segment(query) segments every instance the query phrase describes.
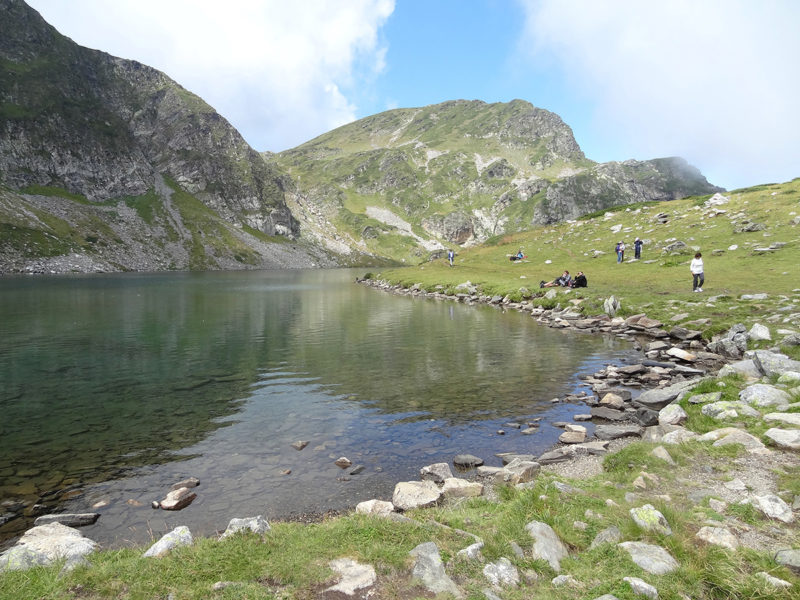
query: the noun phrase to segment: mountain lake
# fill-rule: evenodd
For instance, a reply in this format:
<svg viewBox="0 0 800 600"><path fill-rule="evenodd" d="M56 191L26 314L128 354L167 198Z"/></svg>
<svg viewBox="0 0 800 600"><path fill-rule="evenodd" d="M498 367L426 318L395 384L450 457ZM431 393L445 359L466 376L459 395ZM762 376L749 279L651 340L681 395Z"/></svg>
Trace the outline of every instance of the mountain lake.
<svg viewBox="0 0 800 600"><path fill-rule="evenodd" d="M396 482L419 479L419 468L465 453L478 455L489 465L501 466L500 452L542 453L555 443L561 430L551 425L588 409L581 403L553 403L551 399L588 389L580 378L610 363L622 364L635 355L630 342L609 336L551 329L536 322L529 314L486 306L391 295L354 283L364 269L0 277L0 548L6 547L32 524L36 515L57 512L99 512L100 520L80 531L108 548L147 543L179 525L187 525L195 536L223 531L231 518L262 515L269 519L309 519L329 511L342 511L371 498L390 500ZM200 479L196 500L179 512L152 509L151 502L163 499L173 484L189 477ZM539 421L538 431L530 436L503 425ZM342 455L353 461L347 470L333 464ZM301 451L291 445L300 440L309 442Z"/></svg>

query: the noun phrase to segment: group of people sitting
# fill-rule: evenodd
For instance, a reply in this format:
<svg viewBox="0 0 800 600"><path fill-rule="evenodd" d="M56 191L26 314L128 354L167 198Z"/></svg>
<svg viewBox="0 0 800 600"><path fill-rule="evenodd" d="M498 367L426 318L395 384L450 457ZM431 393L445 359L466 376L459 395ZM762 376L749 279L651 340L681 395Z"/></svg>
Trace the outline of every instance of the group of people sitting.
<svg viewBox="0 0 800 600"><path fill-rule="evenodd" d="M549 282L541 281L540 284L540 288L551 287L569 287L573 288L588 287L587 279L582 270L578 272L574 279L570 275L569 271L565 270L562 275Z"/></svg>

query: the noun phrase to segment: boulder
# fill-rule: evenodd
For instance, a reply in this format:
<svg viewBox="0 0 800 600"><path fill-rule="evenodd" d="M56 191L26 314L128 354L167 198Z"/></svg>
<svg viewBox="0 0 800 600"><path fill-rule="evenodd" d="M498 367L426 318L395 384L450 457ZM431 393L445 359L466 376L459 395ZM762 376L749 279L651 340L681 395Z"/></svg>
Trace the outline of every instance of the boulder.
<svg viewBox="0 0 800 600"><path fill-rule="evenodd" d="M444 480L442 490L443 495L448 498L476 497L483 495L484 485L478 482L472 482L459 478L451 477Z"/></svg>
<svg viewBox="0 0 800 600"><path fill-rule="evenodd" d="M644 596L652 600L658 600L658 591L655 587L636 577L624 577L623 580L629 584L634 594L638 596Z"/></svg>
<svg viewBox="0 0 800 600"><path fill-rule="evenodd" d="M595 429L595 436L601 440L611 440L626 437L641 437L644 430L640 425L598 425Z"/></svg>
<svg viewBox="0 0 800 600"><path fill-rule="evenodd" d="M612 421L622 421L627 420L628 417L625 412L607 407L603 406L595 406L590 409L590 415L595 418Z"/></svg>
<svg viewBox="0 0 800 600"><path fill-rule="evenodd" d="M469 454L459 454L454 457L453 462L455 466L460 468L467 469L477 467L483 465L484 461L480 458Z"/></svg>
<svg viewBox="0 0 800 600"><path fill-rule="evenodd" d="M602 544L609 543L618 543L622 536L621 531L615 526L611 526L599 532L590 544L590 550Z"/></svg>
<svg viewBox="0 0 800 600"><path fill-rule="evenodd" d="M182 546L193 545L193 538L189 529L185 526L180 526L163 536L144 553L142 557L162 557L169 553L174 548Z"/></svg>
<svg viewBox="0 0 800 600"><path fill-rule="evenodd" d="M788 567L796 573L800 573L800 549L784 549L776 552L774 559L779 564Z"/></svg>
<svg viewBox="0 0 800 600"><path fill-rule="evenodd" d="M377 575L374 568L370 565L361 564L350 558L340 558L329 562L329 567L338 574L339 579L338 583L324 590L324 595L330 594L335 598L342 594L348 597L357 596L361 598L366 598L370 596L369 591L375 584L377 579Z"/></svg>
<svg viewBox="0 0 800 600"><path fill-rule="evenodd" d="M722 392L711 392L709 393L699 394L692 396L688 400L690 404L703 404L712 402L716 402L720 400L722 396Z"/></svg>
<svg viewBox="0 0 800 600"><path fill-rule="evenodd" d="M676 464L674 460L666 449L662 446L658 446L652 450L650 454L666 462L671 465L675 465Z"/></svg>
<svg viewBox="0 0 800 600"><path fill-rule="evenodd" d="M778 377L787 371L800 371L800 361L796 361L789 358L785 355L764 350L757 350L753 352L753 360L756 366L762 374L768 377Z"/></svg>
<svg viewBox="0 0 800 600"><path fill-rule="evenodd" d="M429 591L435 594L447 593L459 598L463 597L462 593L445 571L438 548L434 542L429 542L418 545L408 553L415 559L412 575L412 580L420 584Z"/></svg>
<svg viewBox="0 0 800 600"><path fill-rule="evenodd" d="M786 392L771 385L758 383L758 384L751 385L739 392L739 399L748 404L758 407L763 407L774 406L779 410L785 410L788 405L791 401L790 395Z"/></svg>
<svg viewBox="0 0 800 600"><path fill-rule="evenodd" d="M599 402L600 406L619 410L624 407L624 402L623 398L619 395L612 392L608 392L602 397Z"/></svg>
<svg viewBox="0 0 800 600"><path fill-rule="evenodd" d="M483 574L494 587L510 587L517 586L520 580L518 571L514 565L506 557L500 557L497 562L487 564L483 570Z"/></svg>
<svg viewBox="0 0 800 600"><path fill-rule="evenodd" d="M732 418L737 418L741 415L752 417L760 417L760 412L746 404L740 401L720 401L703 405L701 409L702 414L718 420L722 420Z"/></svg>
<svg viewBox="0 0 800 600"><path fill-rule="evenodd" d="M658 414L658 423L661 425L681 425L688 419L688 415L681 406L676 403L668 405L660 410Z"/></svg>
<svg viewBox="0 0 800 600"><path fill-rule="evenodd" d="M364 501L357 504L355 509L357 514L365 514L379 516L386 516L394 512L395 508L393 504L390 502L373 499L372 500Z"/></svg>
<svg viewBox="0 0 800 600"><path fill-rule="evenodd" d="M733 444L742 444L750 453L761 454L768 453L768 451L762 442L756 437L736 427L728 427L709 432L699 437L699 441L714 441L713 446L718 447Z"/></svg>
<svg viewBox="0 0 800 600"><path fill-rule="evenodd" d="M568 556L567 548L548 524L538 521L534 521L527 524L525 528L534 540L532 555L533 559L541 559L547 561L556 572L560 572L560 561Z"/></svg>
<svg viewBox="0 0 800 600"><path fill-rule="evenodd" d="M763 416L764 421L771 422L778 422L794 426L800 428L800 413L783 413L778 412L774 413L769 413Z"/></svg>
<svg viewBox="0 0 800 600"><path fill-rule="evenodd" d="M197 497L196 493L192 492L190 487L182 487L171 491L170 491L165 498L158 505L164 510L176 511L184 508L190 504Z"/></svg>
<svg viewBox="0 0 800 600"><path fill-rule="evenodd" d="M98 513L64 513L60 514L50 514L37 517L34 522L34 525L44 525L50 523L60 523L69 527L76 527L87 526L95 523L101 515Z"/></svg>
<svg viewBox="0 0 800 600"><path fill-rule="evenodd" d="M265 518L261 515L249 518L232 518L229 523L225 531L219 538L222 539L229 537L239 532L249 531L258 535L262 535L272 529Z"/></svg>
<svg viewBox="0 0 800 600"><path fill-rule="evenodd" d="M687 341L689 340L700 339L702 335L702 332L685 328L686 327L675 326L670 330L669 335L674 338L681 340Z"/></svg>
<svg viewBox="0 0 800 600"><path fill-rule="evenodd" d="M779 520L785 523L790 523L794 521L794 517L791 507L779 497L773 494L769 494L761 496L754 496L752 502L753 506L755 507L768 517Z"/></svg>
<svg viewBox="0 0 800 600"><path fill-rule="evenodd" d="M696 355L676 347L673 347L667 350L665 354L684 361L689 362L693 362L697 359Z"/></svg>
<svg viewBox="0 0 800 600"><path fill-rule="evenodd" d="M654 410L659 410L676 399L680 394L698 383L698 380L687 380L671 385L667 387L648 390L639 395L633 402L634 405L641 406Z"/></svg>
<svg viewBox="0 0 800 600"><path fill-rule="evenodd" d="M747 339L755 341L771 341L771 336L769 328L761 324L755 323L747 333Z"/></svg>
<svg viewBox="0 0 800 600"><path fill-rule="evenodd" d="M642 542L631 541L618 544L618 546L622 548L628 552L633 562L647 572L656 575L661 575L669 573L679 568L677 561L663 548Z"/></svg>
<svg viewBox="0 0 800 600"><path fill-rule="evenodd" d="M731 550L736 550L739 545L738 539L727 528L719 527L703 526L695 536L697 539L706 543L722 547Z"/></svg>
<svg viewBox="0 0 800 600"><path fill-rule="evenodd" d="M433 506L439 503L443 495L441 491L436 484L431 481L424 481L420 482L412 481L410 482L399 482L395 487L392 500L393 505L398 509L402 511Z"/></svg>
<svg viewBox="0 0 800 600"><path fill-rule="evenodd" d="M756 365L754 360L749 359L748 359L731 363L723 366L718 373L718 376L723 377L729 375L741 375L748 379L759 379L762 375L761 371Z"/></svg>
<svg viewBox="0 0 800 600"><path fill-rule="evenodd" d="M640 507L630 509L630 514L637 525L643 529L666 535L671 535L672 531L666 519L662 513L649 504L646 504Z"/></svg>
<svg viewBox="0 0 800 600"><path fill-rule="evenodd" d="M790 450L800 450L800 430L796 429L786 430L788 429L772 428L767 430L764 435L771 440L774 444L780 448Z"/></svg>
<svg viewBox="0 0 800 600"><path fill-rule="evenodd" d="M97 548L97 543L85 537L77 530L57 522L53 522L31 528L22 535L17 544L0 554L0 573L11 570L26 570L35 566L50 565L60 560L66 559L67 563L82 560Z"/></svg>
<svg viewBox="0 0 800 600"><path fill-rule="evenodd" d="M463 549L457 552L457 557L461 557L470 561L483 562L484 558L482 555L481 551L484 546L484 542L480 541L470 545Z"/></svg>
<svg viewBox="0 0 800 600"><path fill-rule="evenodd" d="M420 476L422 480L429 480L439 484L443 483L447 479L454 476L447 463L441 462L443 463L437 463L423 467L420 471Z"/></svg>

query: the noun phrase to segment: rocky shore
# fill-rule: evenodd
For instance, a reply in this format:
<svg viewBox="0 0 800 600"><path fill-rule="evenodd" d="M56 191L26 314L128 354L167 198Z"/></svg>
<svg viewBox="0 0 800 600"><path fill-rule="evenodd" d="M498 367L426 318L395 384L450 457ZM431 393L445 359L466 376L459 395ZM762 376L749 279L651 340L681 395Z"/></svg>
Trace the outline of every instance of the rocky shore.
<svg viewBox="0 0 800 600"><path fill-rule="evenodd" d="M706 504L724 518L707 522L694 536L695 544L733 550L742 547L768 553L774 563L800 573L800 560L794 511L800 508L800 497L779 488L775 471L800 468L800 401L800 363L779 352L782 346L800 345L800 336L792 330L779 330L780 344L758 349L771 339L770 329L760 324L738 325L706 342L700 330L707 322L686 322L677 317L670 326L639 313L625 318L615 316L620 306L613 297L606 300L604 314L586 317L574 307L546 309L531 302L512 302L507 298L480 295L468 284L456 295L399 287L366 278L359 282L393 293L476 304L481 303L527 312L546 326L611 334L630 339L643 352L637 364L609 366L584 378L592 391L559 400L585 403L588 412L574 415L574 423L558 423L564 430L557 446L539 456L510 453L501 455L503 467L484 466L482 457L463 454L452 458L457 477L447 462L422 467L419 481L398 482L390 502L376 499L360 503L354 512L402 522L415 522L405 513L480 496L497 499L498 486L532 489L542 477L554 476L578 481L602 473L602 459L637 439L656 444L650 455L668 465L676 465L672 455L684 441L700 442L716 449L731 444L743 446L745 454L731 462L724 478L716 476L713 459L690 470L666 489L658 476L642 469L625 492L630 518L640 531L672 536L670 521L653 503L671 504L677 496L699 507ZM523 527L531 539L529 548L511 543L511 555L489 563L481 554L485 542L472 532L455 530L466 537L465 547L446 565L434 541L413 548L411 582L429 593L465 597L464 583L453 575L458 561L480 562L485 582L484 597L494 600L506 589L541 583L542 573L515 567L514 560L544 560L557 575L550 582L551 587L581 587L582 583L569 573L562 573L561 561L577 554L548 523L535 519ZM27 568L66 559L65 569L88 564L86 557L97 545L54 517L28 531L17 545L0 555L0 571ZM657 599L659 590L645 579L679 570L680 562L662 545L625 537L626 524L609 522L593 539L587 552L602 544L617 544L641 570L624 578L634 593ZM330 563L338 582L324 590L323 597L369 597L381 584L373 566L344 557ZM194 543L187 527L178 527L144 552L143 557L165 556L174 547ZM271 526L261 516L232 520L221 540L243 529L268 537ZM766 531L740 521L731 507L747 504L774 524ZM565 498L587 494L575 484L552 480L546 488ZM701 434L685 426L696 410L720 426ZM753 575L776 593L794 585L763 570ZM735 374L742 385L733 401L724 376ZM585 522L609 519L587 508ZM507 427L535 429L536 423L509 423ZM619 503L609 497L604 501L609 510L619 509ZM766 431L748 432L747 424L756 422ZM594 423L592 438L580 422ZM238 583L218 581L215 591ZM577 520L572 526L583 531L590 525Z"/></svg>

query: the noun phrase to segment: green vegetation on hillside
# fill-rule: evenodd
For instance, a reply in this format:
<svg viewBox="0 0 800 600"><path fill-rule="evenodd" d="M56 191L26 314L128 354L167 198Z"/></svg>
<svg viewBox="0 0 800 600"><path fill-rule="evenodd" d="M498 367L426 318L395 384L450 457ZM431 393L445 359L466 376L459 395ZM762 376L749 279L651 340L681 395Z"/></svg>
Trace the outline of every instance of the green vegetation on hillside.
<svg viewBox="0 0 800 600"><path fill-rule="evenodd" d="M455 268L449 268L443 258L415 267L385 271L375 276L408 287L417 284L429 291L453 289L467 280L478 286L482 293L543 302L539 281L550 281L567 269L573 274L584 271L590 287L557 298L564 306L569 299L582 298L581 308L587 315L602 312L602 301L612 295L621 300L623 316L643 311L653 318L668 322L680 305L680 312L688 312L691 319L704 315L712 320L706 328L707 336L728 328L732 323L770 316L781 297L800 286L800 178L787 183L759 186L730 193L727 205L706 206L709 196L657 203L646 203L597 212L585 219L538 228L525 232L492 238L483 246L458 251ZM697 250L703 254L706 281L703 294L692 294L688 264ZM633 242L637 235L645 241L641 261L627 262L634 255ZM625 263L617 264L614 247L618 240L626 241ZM768 293L767 301L739 302L741 294ZM527 257L523 262L510 262L507 257L522 248ZM713 307L706 304L708 297L716 298ZM685 246L664 250L682 241ZM751 224L754 231L741 231ZM665 224L657 216L663 212Z"/></svg>

